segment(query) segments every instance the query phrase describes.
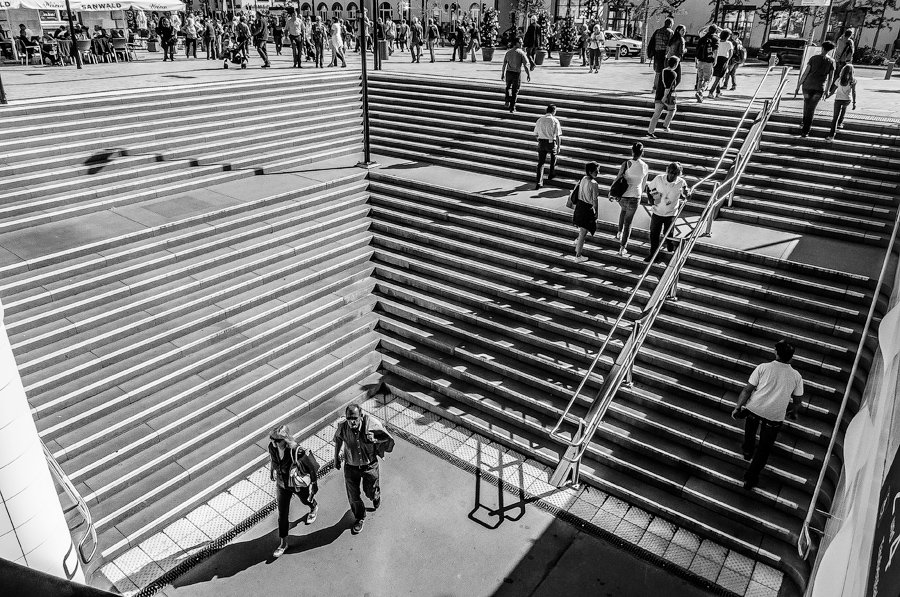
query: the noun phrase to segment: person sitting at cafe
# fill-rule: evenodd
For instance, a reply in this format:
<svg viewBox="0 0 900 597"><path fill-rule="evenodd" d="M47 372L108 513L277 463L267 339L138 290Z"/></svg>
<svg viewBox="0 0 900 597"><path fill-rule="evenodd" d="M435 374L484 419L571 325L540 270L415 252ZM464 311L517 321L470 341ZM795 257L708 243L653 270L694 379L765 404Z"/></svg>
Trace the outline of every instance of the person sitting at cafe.
<svg viewBox="0 0 900 597"><path fill-rule="evenodd" d="M69 33L67 28L65 25L61 25L53 32L53 39L69 39Z"/></svg>
<svg viewBox="0 0 900 597"><path fill-rule="evenodd" d="M24 24L20 24L19 28L20 28L19 36L17 37L26 47L30 47L37 46L38 44L31 30L27 28Z"/></svg>
<svg viewBox="0 0 900 597"><path fill-rule="evenodd" d="M41 57L43 63L53 65L61 65L61 59L58 50L56 39L49 31L45 31L40 40Z"/></svg>
<svg viewBox="0 0 900 597"><path fill-rule="evenodd" d="M99 24L94 26L94 32L92 36L93 39L101 38L105 39L109 38L107 31Z"/></svg>

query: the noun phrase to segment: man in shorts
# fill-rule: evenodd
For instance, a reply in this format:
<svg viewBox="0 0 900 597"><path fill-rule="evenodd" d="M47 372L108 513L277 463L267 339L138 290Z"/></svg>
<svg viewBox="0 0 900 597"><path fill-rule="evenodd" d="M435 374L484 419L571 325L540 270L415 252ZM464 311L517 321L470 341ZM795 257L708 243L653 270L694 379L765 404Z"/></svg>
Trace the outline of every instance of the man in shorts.
<svg viewBox="0 0 900 597"><path fill-rule="evenodd" d="M534 132L538 140L538 156L536 190L542 187L545 164L549 155L549 180L554 178L561 136L561 126L559 120L555 117L556 105L551 104L547 107L545 115L539 118L535 123Z"/></svg>
<svg viewBox="0 0 900 597"><path fill-rule="evenodd" d="M744 489L751 489L757 485L760 473L765 466L785 418L795 419L803 398L804 389L802 376L789 364L794 354L794 347L784 339L775 344L776 360L761 364L754 369L747 384L740 394L732 414L733 419L745 418L745 436L742 446L743 458L751 462L744 476ZM757 445L757 431L759 431L759 442Z"/></svg>
<svg viewBox="0 0 900 597"><path fill-rule="evenodd" d="M513 47L506 52L501 70L501 80L506 81L505 96L505 105L511 114L515 112L515 106L521 83L521 72L524 67L527 78L527 82L531 81L528 63L528 57L522 49L522 39L517 37L514 42Z"/></svg>

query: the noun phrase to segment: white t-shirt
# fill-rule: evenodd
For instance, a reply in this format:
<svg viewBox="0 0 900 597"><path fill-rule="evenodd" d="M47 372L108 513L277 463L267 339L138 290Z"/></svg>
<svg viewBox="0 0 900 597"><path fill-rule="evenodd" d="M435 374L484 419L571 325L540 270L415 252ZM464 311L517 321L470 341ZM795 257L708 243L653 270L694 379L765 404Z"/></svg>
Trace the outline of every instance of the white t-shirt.
<svg viewBox="0 0 900 597"><path fill-rule="evenodd" d="M627 190L622 197L633 198L640 198L644 192L644 185L649 172L649 167L642 159L636 160L629 160L630 166L624 171L624 176L629 185Z"/></svg>
<svg viewBox="0 0 900 597"><path fill-rule="evenodd" d="M779 422L784 421L787 408L793 396L802 396L804 392L803 381L800 375L790 364L776 361L761 364L755 368L749 379L749 383L757 388L752 394L744 407L752 413L767 420Z"/></svg>
<svg viewBox="0 0 900 597"><path fill-rule="evenodd" d="M554 140L558 137L561 137L561 126L559 120L554 116L550 114L545 114L536 121L534 131L538 139Z"/></svg>
<svg viewBox="0 0 900 597"><path fill-rule="evenodd" d="M600 191L597 181L587 176L583 176L579 184L579 188L578 199L583 202L593 207L597 201Z"/></svg>
<svg viewBox="0 0 900 597"><path fill-rule="evenodd" d="M734 47L731 41L722 41L720 40L717 48L715 54L715 59L716 61L721 57L728 59L730 59L734 51Z"/></svg>
<svg viewBox="0 0 900 597"><path fill-rule="evenodd" d="M659 174L648 185L651 191L659 192L659 200L654 202L652 209L653 214L664 217L674 216L678 207L678 203L683 191L687 186L687 184L683 177L677 176L674 181L669 182L666 174Z"/></svg>

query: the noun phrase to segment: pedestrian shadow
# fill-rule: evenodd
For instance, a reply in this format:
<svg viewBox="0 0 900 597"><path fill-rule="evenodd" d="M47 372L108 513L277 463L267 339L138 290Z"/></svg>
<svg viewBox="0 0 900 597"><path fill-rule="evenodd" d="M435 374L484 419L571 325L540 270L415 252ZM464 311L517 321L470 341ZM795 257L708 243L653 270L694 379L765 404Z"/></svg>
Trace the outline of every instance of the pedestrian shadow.
<svg viewBox="0 0 900 597"><path fill-rule="evenodd" d="M278 543L277 533L268 532L254 540L233 542L216 552L215 556L207 559L173 581L172 586L177 588L211 581L215 579L232 577L258 564L272 564L276 560L272 554ZM288 536L288 548L282 558L292 554L302 553L331 544L353 526L354 518L349 509L340 520L330 526L305 535ZM292 528L307 518L305 516L291 524Z"/></svg>
<svg viewBox="0 0 900 597"><path fill-rule="evenodd" d="M468 515L469 519L487 529L494 530L498 528L507 520L514 522L522 518L525 513L525 506L530 500L526 499L523 487L525 478L521 459L505 466L502 461L498 467L487 467L487 472L495 474L501 480L510 478L509 472L512 471L515 476L517 490L515 495L516 501L510 505L506 505L507 492L504 488L502 483L497 483L490 479L483 478L482 444L479 442L476 453L475 472L475 505ZM482 487L497 490L497 507L493 508L482 502ZM516 515L509 515L513 511L517 511Z"/></svg>
<svg viewBox="0 0 900 597"><path fill-rule="evenodd" d="M114 158L128 155L127 149L115 148L98 152L90 156L84 161L83 165L88 166L87 174L92 175L100 171L112 162Z"/></svg>

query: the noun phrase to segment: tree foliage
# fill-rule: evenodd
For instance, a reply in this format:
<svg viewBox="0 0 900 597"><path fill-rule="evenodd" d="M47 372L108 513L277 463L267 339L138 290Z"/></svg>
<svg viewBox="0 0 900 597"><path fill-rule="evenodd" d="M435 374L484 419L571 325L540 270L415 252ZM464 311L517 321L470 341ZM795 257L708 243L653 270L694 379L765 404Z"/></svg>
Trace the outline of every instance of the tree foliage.
<svg viewBox="0 0 900 597"><path fill-rule="evenodd" d="M481 42L483 46L490 47L496 47L499 33L499 14L496 9L489 7L484 12L481 25Z"/></svg>
<svg viewBox="0 0 900 597"><path fill-rule="evenodd" d="M873 49L878 50L878 39L881 33L882 29L900 20L896 13L898 6L898 0L866 0L864 5L868 10L867 16L863 24L864 28L875 28L875 35L872 45ZM888 14L889 10L891 13L890 17Z"/></svg>

